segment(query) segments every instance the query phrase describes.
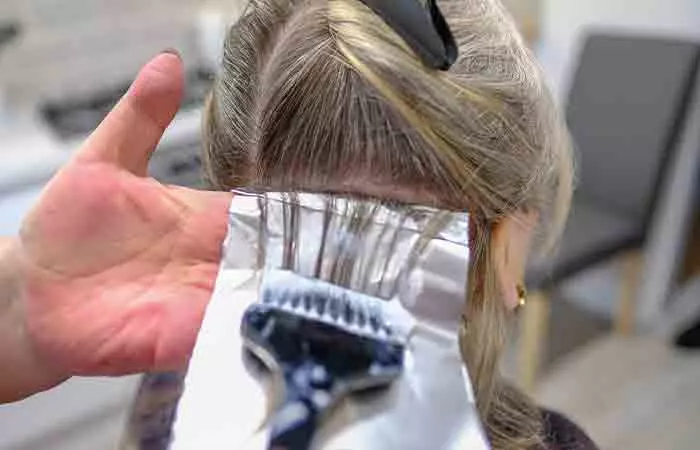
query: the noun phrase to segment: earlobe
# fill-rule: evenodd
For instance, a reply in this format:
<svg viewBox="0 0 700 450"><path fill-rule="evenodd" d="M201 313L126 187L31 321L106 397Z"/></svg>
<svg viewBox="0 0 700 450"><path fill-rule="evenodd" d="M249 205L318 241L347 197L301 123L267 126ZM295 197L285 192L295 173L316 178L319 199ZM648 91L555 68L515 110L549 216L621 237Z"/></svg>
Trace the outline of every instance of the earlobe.
<svg viewBox="0 0 700 450"><path fill-rule="evenodd" d="M510 241L509 237L511 225L510 224L511 218L505 218L494 227L493 232L493 239L495 263L501 295L507 309L511 310L516 308L518 303L517 294L515 288L516 282L512 269L512 259L510 256Z"/></svg>
<svg viewBox="0 0 700 450"><path fill-rule="evenodd" d="M495 248L496 265L500 287L505 305L510 311L519 307L526 295L524 283L525 267L534 229L537 222L537 215L533 213L517 213L503 219L494 229L494 237L493 241Z"/></svg>

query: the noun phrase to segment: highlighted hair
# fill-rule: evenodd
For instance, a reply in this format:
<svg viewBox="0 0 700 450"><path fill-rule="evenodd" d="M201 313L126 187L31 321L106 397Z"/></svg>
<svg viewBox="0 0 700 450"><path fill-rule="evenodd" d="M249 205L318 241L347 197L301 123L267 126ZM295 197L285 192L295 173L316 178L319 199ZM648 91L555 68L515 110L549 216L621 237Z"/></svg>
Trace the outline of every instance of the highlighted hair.
<svg viewBox="0 0 700 450"><path fill-rule="evenodd" d="M552 241L557 236L567 214L571 194L573 169L568 132L559 116L536 63L498 0L444 0L439 3L459 46L459 58L448 73L427 68L399 36L365 5L356 0L253 0L227 36L221 70L207 106L204 157L207 178L214 187L224 189L243 187L271 190L346 193L416 202L447 209L468 210L474 220L469 289L461 338L464 359L474 379L478 404L494 449L529 448L541 442L539 411L522 395L499 380L497 367L511 317L502 300L496 277L492 230L501 218L523 210L538 211Z"/></svg>

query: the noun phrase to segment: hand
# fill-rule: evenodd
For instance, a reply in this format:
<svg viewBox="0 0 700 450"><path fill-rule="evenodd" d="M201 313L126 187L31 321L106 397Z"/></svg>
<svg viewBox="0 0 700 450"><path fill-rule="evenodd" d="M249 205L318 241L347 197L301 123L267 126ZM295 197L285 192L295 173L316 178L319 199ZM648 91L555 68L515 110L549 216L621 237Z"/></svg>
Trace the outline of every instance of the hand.
<svg viewBox="0 0 700 450"><path fill-rule="evenodd" d="M162 53L143 68L128 92L73 158L47 186L37 205L24 222L20 236L23 326L37 360L59 381L73 375L112 375L177 368L186 364L195 341L205 307L211 295L219 264L221 244L225 235L230 194L198 191L162 184L146 176L149 157L178 109L183 89L183 69L181 60L174 54Z"/></svg>

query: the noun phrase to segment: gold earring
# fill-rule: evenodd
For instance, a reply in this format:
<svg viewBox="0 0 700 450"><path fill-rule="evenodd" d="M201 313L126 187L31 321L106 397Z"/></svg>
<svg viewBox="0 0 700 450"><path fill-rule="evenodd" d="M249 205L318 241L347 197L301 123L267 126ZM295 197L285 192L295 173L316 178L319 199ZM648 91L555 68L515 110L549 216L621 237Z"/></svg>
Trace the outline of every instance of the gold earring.
<svg viewBox="0 0 700 450"><path fill-rule="evenodd" d="M527 301L527 291L524 285L520 284L516 286L518 298L519 301L517 309L519 309L525 306Z"/></svg>

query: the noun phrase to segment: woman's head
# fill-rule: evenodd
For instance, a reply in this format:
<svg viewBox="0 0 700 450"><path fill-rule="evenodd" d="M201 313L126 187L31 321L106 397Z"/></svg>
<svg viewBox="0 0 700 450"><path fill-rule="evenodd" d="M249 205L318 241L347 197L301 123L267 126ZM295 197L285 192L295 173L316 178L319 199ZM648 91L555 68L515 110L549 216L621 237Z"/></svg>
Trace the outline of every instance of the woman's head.
<svg viewBox="0 0 700 450"><path fill-rule="evenodd" d="M427 69L395 32L358 0L254 0L227 38L222 70L213 95L207 124L208 176L217 187L246 186L404 196L455 209L465 209L491 220L523 208L540 209L554 197L569 164L564 134L535 63L499 5L492 0L453 0L440 3L460 46L460 58L449 73Z"/></svg>
<svg viewBox="0 0 700 450"><path fill-rule="evenodd" d="M438 2L459 45L459 58L449 72L428 69L399 36L359 0L253 0L227 37L222 67L209 103L205 127L205 168L210 183L217 188L247 187L269 190L347 193L469 211L474 225L469 299L465 314L463 350L475 379L481 412L499 422L491 431L492 440L508 442L509 433L527 443L527 430L508 422L528 408L503 399L495 381L496 362L504 334L507 306L499 299L515 296L512 278L497 275L509 269L508 250L513 242L511 228L522 230L534 216L559 225L565 216L571 189L571 159L566 130L558 117L541 74L498 0L446 0Z"/></svg>

